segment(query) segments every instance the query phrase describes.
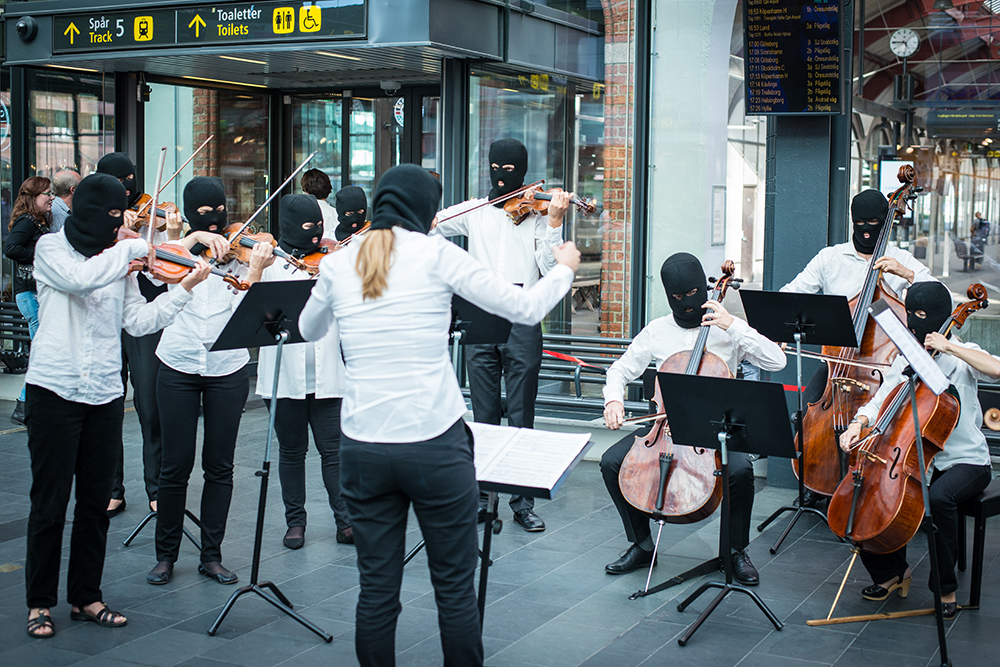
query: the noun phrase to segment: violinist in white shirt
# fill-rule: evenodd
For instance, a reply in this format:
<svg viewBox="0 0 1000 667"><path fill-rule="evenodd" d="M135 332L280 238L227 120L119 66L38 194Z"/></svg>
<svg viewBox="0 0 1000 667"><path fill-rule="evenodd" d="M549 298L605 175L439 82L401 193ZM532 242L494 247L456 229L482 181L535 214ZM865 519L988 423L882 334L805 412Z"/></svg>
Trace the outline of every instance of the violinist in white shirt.
<svg viewBox="0 0 1000 667"><path fill-rule="evenodd" d="M457 294L484 309L526 326L539 322L568 292L581 254L569 243L552 249L557 265L530 288L521 289L498 277L456 245L428 234L441 194L440 183L417 165L400 165L382 175L374 197L371 230L356 242L322 260L317 284L299 319L300 331L307 340L319 341L334 327L338 328L347 368L347 389L342 408L341 489L353 525L361 587L356 616L355 651L362 667L395 665L395 630L398 615L408 509L412 503L426 544L438 611L445 665L472 667L482 666L483 652L474 578L478 557L476 514L478 493L471 436L461 418L467 410L447 352L452 294ZM566 208L568 197L558 197L552 204Z"/></svg>

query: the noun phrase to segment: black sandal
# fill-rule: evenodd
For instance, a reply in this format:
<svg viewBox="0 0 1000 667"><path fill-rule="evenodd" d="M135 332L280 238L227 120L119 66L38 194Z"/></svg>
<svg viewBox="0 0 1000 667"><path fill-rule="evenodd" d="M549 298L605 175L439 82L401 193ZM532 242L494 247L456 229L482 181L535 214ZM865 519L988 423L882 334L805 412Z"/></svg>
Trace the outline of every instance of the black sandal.
<svg viewBox="0 0 1000 667"><path fill-rule="evenodd" d="M34 618L30 618L30 610L27 625L27 633L31 638L47 639L53 637L55 633L54 625L50 616L44 612L40 612L38 616ZM45 633L38 632L45 628L51 628L51 632Z"/></svg>
<svg viewBox="0 0 1000 667"><path fill-rule="evenodd" d="M105 603L103 607L96 615L85 611L82 607L77 611L71 611L70 618L74 621L84 621L93 622L102 627L114 628L123 626L127 624L127 619L121 613L110 610ZM122 616L123 620L117 621L111 620L116 616Z"/></svg>

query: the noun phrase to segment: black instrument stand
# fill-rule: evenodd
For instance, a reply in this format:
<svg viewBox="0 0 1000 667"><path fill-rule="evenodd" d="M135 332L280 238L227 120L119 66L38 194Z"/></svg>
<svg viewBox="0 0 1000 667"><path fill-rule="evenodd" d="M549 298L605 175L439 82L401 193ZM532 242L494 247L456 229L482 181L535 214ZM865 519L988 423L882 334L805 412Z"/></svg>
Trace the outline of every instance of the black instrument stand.
<svg viewBox="0 0 1000 667"><path fill-rule="evenodd" d="M797 408L795 419L797 429L798 451L795 455L799 465L797 504L781 506L756 528L760 533L785 512L794 512L792 518L769 551L774 555L803 514L810 513L820 517L826 524L827 518L824 512L816 508L804 506L805 484L805 469L803 421L805 412L802 367L802 344L809 336L811 344L845 347L855 347L857 343L847 299L841 296L741 290L740 294L749 324L771 340L780 343L796 343L796 364Z"/></svg>
<svg viewBox="0 0 1000 667"><path fill-rule="evenodd" d="M294 611L292 604L274 583L267 581L258 581L272 446L277 405L278 385L283 346L290 340L300 343L304 340L298 332L295 324L314 283L310 281L257 283L253 285L211 350L260 346L276 344L272 397L265 451L261 469L254 474L261 478L250 582L233 593L208 631L209 635L214 636L237 600L247 593L254 593L329 643L333 640L332 636Z"/></svg>
<svg viewBox="0 0 1000 667"><path fill-rule="evenodd" d="M139 523L122 543L124 547L128 547L151 520L157 517L157 512L151 510ZM186 526L183 526L183 533L192 543L199 552L201 551L201 544L194 536ZM185 514L200 530L202 527L200 520L189 510L185 508Z"/></svg>
<svg viewBox="0 0 1000 667"><path fill-rule="evenodd" d="M720 589L719 593L677 642L683 647L708 617L730 593L737 592L749 596L778 631L784 626L758 595L746 587L733 583L732 553L729 537L731 509L730 504L728 456L730 449L746 453L788 457L795 451L782 384L683 374L657 373L673 440L690 446L721 451L723 485L722 518L720 526L720 559L724 563L725 582L705 582L676 607L682 612L708 589Z"/></svg>

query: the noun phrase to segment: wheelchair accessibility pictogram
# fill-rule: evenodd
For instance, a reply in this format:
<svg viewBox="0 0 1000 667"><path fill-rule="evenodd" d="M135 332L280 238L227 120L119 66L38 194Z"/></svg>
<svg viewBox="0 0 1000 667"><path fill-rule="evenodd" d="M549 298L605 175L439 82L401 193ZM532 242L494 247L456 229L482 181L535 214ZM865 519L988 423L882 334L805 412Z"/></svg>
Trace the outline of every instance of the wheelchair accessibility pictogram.
<svg viewBox="0 0 1000 667"><path fill-rule="evenodd" d="M321 27L322 11L321 7L313 5L311 6L302 6L299 10L299 32L315 32L319 31Z"/></svg>
<svg viewBox="0 0 1000 667"><path fill-rule="evenodd" d="M147 41L151 41L153 37L153 16L142 16L134 18L134 40L138 42Z"/></svg>

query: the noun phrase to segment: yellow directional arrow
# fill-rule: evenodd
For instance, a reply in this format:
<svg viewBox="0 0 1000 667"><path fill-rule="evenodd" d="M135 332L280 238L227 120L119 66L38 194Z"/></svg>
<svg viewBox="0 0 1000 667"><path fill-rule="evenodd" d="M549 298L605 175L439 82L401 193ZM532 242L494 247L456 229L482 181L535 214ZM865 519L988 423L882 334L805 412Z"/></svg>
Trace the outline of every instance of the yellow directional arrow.
<svg viewBox="0 0 1000 667"><path fill-rule="evenodd" d="M73 46L74 42L74 36L80 34L79 30L72 21L64 33L64 36L68 35Z"/></svg>
<svg viewBox="0 0 1000 667"><path fill-rule="evenodd" d="M196 37L200 37L200 27L205 27L207 23L197 14L188 25L189 28L194 27L196 33Z"/></svg>

